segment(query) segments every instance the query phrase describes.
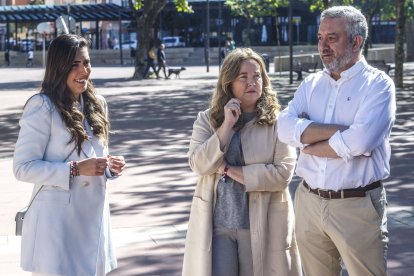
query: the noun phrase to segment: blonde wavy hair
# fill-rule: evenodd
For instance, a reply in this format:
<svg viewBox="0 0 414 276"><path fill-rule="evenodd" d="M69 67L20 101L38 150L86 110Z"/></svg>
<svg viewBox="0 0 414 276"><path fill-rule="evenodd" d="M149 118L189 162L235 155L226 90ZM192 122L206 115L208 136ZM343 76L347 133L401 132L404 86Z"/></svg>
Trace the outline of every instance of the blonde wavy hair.
<svg viewBox="0 0 414 276"><path fill-rule="evenodd" d="M276 92L272 90L270 80L267 74L264 62L261 56L250 48L237 48L229 53L225 58L222 65L218 81L210 102L210 124L216 129L220 127L224 120L224 107L231 98L235 98L232 92L232 82L238 77L240 70L243 61L253 59L260 65L261 75L263 83L262 89L263 89L261 97L258 100L256 104L256 123L259 125L273 125L280 110L280 105L278 101Z"/></svg>

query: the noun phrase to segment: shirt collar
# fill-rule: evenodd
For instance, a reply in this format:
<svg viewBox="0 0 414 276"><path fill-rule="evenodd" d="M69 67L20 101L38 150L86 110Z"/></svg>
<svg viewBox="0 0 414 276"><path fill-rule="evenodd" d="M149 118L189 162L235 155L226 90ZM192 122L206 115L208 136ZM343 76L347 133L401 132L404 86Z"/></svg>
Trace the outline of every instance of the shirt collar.
<svg viewBox="0 0 414 276"><path fill-rule="evenodd" d="M337 81L344 79L349 79L356 75L360 73L360 71L368 65L366 61L364 56L360 56L362 57L352 66L348 69L340 73L341 78ZM324 73L328 75L331 79L330 73L325 67L324 69Z"/></svg>

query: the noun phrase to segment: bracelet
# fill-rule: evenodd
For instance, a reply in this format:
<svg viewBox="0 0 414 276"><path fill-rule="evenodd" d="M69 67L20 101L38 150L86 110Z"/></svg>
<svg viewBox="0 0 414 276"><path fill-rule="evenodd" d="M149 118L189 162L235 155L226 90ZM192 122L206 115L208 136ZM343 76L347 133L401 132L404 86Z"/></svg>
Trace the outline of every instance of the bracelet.
<svg viewBox="0 0 414 276"><path fill-rule="evenodd" d="M72 177L79 176L79 172L78 163L75 161L71 161L70 164L70 177Z"/></svg>
<svg viewBox="0 0 414 276"><path fill-rule="evenodd" d="M75 172L75 176L80 176L79 170L78 163L77 161L74 162Z"/></svg>
<svg viewBox="0 0 414 276"><path fill-rule="evenodd" d="M229 168L227 164L226 164L222 175L221 179L225 182L227 178L227 173Z"/></svg>

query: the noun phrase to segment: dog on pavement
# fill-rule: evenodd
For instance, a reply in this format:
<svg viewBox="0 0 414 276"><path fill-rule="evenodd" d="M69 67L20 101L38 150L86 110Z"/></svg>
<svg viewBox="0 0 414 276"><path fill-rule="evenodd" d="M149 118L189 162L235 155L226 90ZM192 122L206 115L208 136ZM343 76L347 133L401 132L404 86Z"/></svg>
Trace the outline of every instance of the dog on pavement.
<svg viewBox="0 0 414 276"><path fill-rule="evenodd" d="M169 79L171 75L175 74L175 78L180 78L180 74L182 70L183 71L187 69L185 67L175 68L169 67L168 70L168 77Z"/></svg>

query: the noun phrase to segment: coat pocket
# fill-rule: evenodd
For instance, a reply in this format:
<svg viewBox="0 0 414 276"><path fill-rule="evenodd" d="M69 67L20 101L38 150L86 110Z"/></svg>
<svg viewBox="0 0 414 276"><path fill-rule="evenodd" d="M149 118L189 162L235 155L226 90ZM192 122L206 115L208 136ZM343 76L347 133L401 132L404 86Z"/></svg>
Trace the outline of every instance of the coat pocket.
<svg viewBox="0 0 414 276"><path fill-rule="evenodd" d="M62 205L66 205L70 203L70 192L62 190L43 190L41 191L40 191L35 200L38 202Z"/></svg>
<svg viewBox="0 0 414 276"><path fill-rule="evenodd" d="M188 242L199 248L210 251L211 247L212 237L212 202L205 201L198 197L193 197L188 228L187 233L187 238Z"/></svg>
<svg viewBox="0 0 414 276"><path fill-rule="evenodd" d="M288 249L291 247L293 235L294 221L293 209L291 207L289 202L271 202L268 215L269 231L269 246L272 251L280 251Z"/></svg>

